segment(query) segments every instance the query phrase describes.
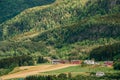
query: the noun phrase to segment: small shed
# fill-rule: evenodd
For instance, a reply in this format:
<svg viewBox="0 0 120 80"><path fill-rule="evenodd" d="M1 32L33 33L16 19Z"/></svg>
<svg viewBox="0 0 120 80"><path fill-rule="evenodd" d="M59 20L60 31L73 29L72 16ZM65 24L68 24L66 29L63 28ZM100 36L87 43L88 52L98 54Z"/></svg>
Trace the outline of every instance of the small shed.
<svg viewBox="0 0 120 80"><path fill-rule="evenodd" d="M61 62L61 60L54 59L53 61L52 59L52 64L60 64Z"/></svg>
<svg viewBox="0 0 120 80"><path fill-rule="evenodd" d="M105 73L103 72L96 72L96 76L99 77L101 77L105 75Z"/></svg>
<svg viewBox="0 0 120 80"><path fill-rule="evenodd" d="M70 62L67 60L60 60L54 59L53 61L52 59L52 64L65 64Z"/></svg>
<svg viewBox="0 0 120 80"><path fill-rule="evenodd" d="M84 63L87 64L95 64L94 60L85 60Z"/></svg>

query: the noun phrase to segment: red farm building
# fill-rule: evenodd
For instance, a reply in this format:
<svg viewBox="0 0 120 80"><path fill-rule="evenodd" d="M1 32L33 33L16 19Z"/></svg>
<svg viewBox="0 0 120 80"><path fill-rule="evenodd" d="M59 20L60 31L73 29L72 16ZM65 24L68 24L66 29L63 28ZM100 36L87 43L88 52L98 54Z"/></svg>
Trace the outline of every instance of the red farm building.
<svg viewBox="0 0 120 80"><path fill-rule="evenodd" d="M104 64L106 66L112 66L113 65L113 61L105 61Z"/></svg>
<svg viewBox="0 0 120 80"><path fill-rule="evenodd" d="M77 60L71 60L71 64L81 64L82 62L83 61Z"/></svg>

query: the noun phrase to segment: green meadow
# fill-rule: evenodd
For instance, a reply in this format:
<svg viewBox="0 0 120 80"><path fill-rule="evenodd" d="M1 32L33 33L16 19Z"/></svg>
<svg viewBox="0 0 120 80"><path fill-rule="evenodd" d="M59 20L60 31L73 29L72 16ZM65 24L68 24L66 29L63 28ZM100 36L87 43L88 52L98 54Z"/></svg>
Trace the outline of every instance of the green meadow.
<svg viewBox="0 0 120 80"><path fill-rule="evenodd" d="M120 71L114 70L113 67L97 66L91 66L93 65L88 66L85 66L83 67L79 65L80 66L72 66L70 67L57 70L50 71L42 73L39 74L44 75L54 75L62 73L67 73L65 74L71 73L73 75L80 75L78 74L85 75L89 75L91 73L101 72L110 73L115 73L120 72Z"/></svg>

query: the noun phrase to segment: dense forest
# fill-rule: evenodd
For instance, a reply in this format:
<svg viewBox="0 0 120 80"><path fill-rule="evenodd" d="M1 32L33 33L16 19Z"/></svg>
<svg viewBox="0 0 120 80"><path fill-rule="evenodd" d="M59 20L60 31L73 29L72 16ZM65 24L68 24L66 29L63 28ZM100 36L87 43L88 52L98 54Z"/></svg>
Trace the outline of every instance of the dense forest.
<svg viewBox="0 0 120 80"><path fill-rule="evenodd" d="M62 27L53 29L52 30L48 30L42 33L38 36L34 38L33 37L33 41L46 41L46 43L52 45L57 45L58 43L58 46L66 44L70 44L75 42L79 42L85 40L93 40L93 41L97 40L101 38L119 38L120 34L119 31L120 33L120 28L118 20L119 20L119 16L120 16L119 14L113 14L115 15L106 16L98 17L92 18L92 21L91 19L83 20L79 22L78 23L71 26ZM110 17L112 18L108 18L110 19L106 21L106 17L107 18Z"/></svg>
<svg viewBox="0 0 120 80"><path fill-rule="evenodd" d="M39 33L44 31L47 30L63 26L70 25L77 22L82 19L89 17L91 17L97 15L103 15L108 14L119 13L119 0L112 1L110 0L105 1L99 0L77 0L73 1L67 0L63 0L59 1L57 0L55 3L50 5L51 6L46 6L31 8L27 10L24 11L10 20L5 22L4 22L0 25L3 29L2 33L3 39L8 39L10 37L15 37L15 35L20 34L22 34L26 32L39 32ZM104 6L103 4L104 2Z"/></svg>
<svg viewBox="0 0 120 80"><path fill-rule="evenodd" d="M25 55L33 55L31 54L36 55L34 54L40 55L44 55L49 54L47 53L51 50L50 49L45 47L47 46L43 43L39 42L35 43L37 42L0 42L0 59L2 59L7 57L11 57Z"/></svg>
<svg viewBox="0 0 120 80"><path fill-rule="evenodd" d="M0 14L1 12L0 17L0 23L1 23L10 19L14 17L20 13L21 12L25 10L26 9L31 8L37 6L46 5L54 2L56 0L33 0L29 1L23 0L8 0L10 1L6 0L0 0Z"/></svg>
<svg viewBox="0 0 120 80"><path fill-rule="evenodd" d="M28 3L23 1L17 3L21 3L26 4L28 9L25 9L27 7L22 7L20 8L24 9L21 13L14 17L11 17L11 19L5 21L0 24L0 59L13 56L30 55L35 54L47 56L54 58L70 59L71 55L75 55L77 59L85 59L90 56L87 54L90 53L93 49L98 47L101 46L113 44L120 41L120 13L119 15L120 9L119 7L120 1L118 0L113 1L109 0L60 0L62 1L57 0L54 2L53 0L49 1L42 1L42 3L38 3L37 1L30 2ZM6 3L11 3L11 1L1 1L1 3L0 4ZM6 12L7 13L2 15L6 16L8 13ZM47 6L43 4L49 4ZM5 7L2 5L0 5L2 7ZM38 7L33 7L33 6L37 6ZM18 9L20 13L21 9L20 10ZM14 4L18 4L16 3L18 2L14 3ZM43 5L45 6L39 6ZM30 4L33 3L35 4ZM28 8L31 7L33 8Z"/></svg>
<svg viewBox="0 0 120 80"><path fill-rule="evenodd" d="M46 59L41 56L37 56L33 55L35 56L24 55L23 56L11 57L3 59L0 60L0 76L8 73L14 69L16 67L25 66L29 66L41 63L46 63L47 61L47 59Z"/></svg>
<svg viewBox="0 0 120 80"><path fill-rule="evenodd" d="M97 48L93 49L90 53L90 57L95 59L96 60L100 60L98 61L102 60L104 61L109 60L113 60L111 61L116 60L120 58L120 43L115 43L111 45L100 46Z"/></svg>

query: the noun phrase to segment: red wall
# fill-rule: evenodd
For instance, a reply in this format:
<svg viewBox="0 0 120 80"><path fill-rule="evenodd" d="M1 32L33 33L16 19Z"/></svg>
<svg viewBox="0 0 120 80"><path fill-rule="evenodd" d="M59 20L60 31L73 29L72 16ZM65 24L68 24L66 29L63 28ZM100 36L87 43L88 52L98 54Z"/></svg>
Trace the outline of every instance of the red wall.
<svg viewBox="0 0 120 80"><path fill-rule="evenodd" d="M81 61L71 61L71 64L81 64Z"/></svg>

